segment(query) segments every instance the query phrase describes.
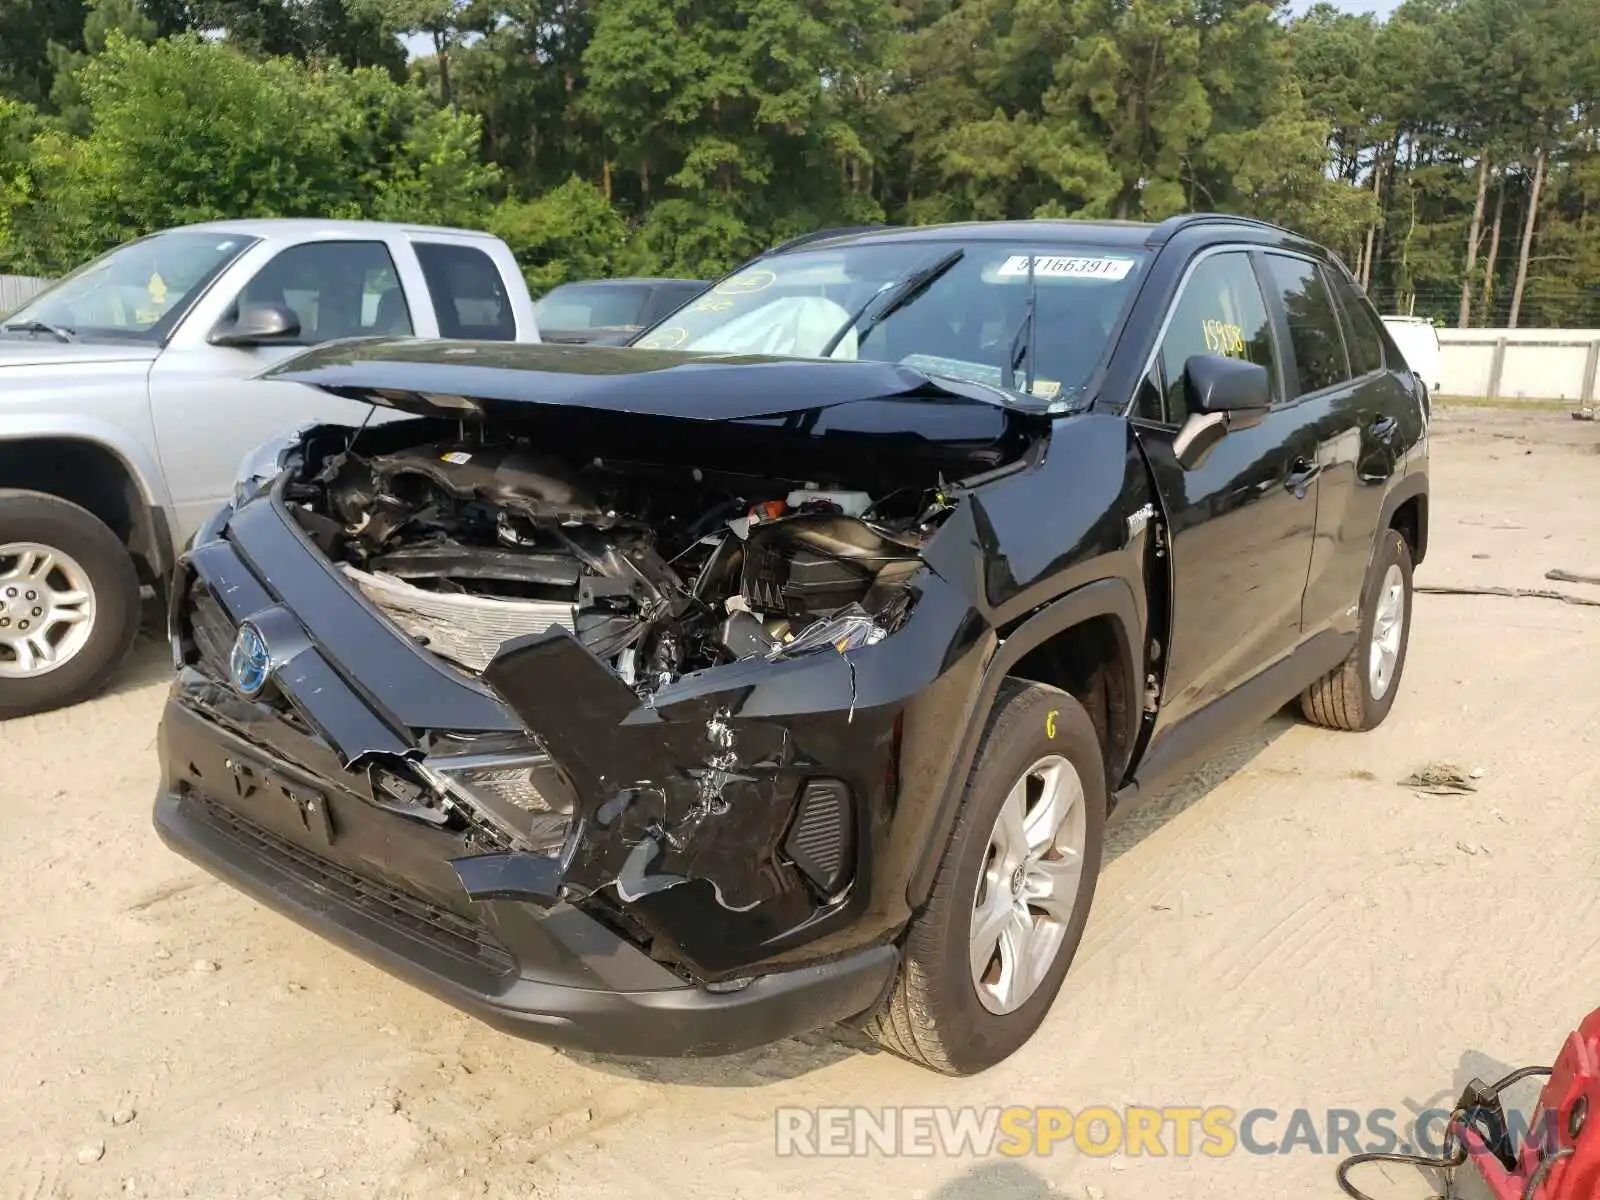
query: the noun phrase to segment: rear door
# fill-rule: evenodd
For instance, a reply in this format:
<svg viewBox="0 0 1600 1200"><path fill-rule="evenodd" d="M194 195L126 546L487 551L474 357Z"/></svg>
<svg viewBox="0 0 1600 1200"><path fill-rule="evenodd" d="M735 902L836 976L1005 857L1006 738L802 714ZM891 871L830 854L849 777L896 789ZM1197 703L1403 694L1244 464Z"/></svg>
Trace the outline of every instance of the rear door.
<svg viewBox="0 0 1600 1200"><path fill-rule="evenodd" d="M514 258L503 244L492 239L420 230L409 239L424 279L440 337L476 340L537 342L539 338L532 305Z"/></svg>
<svg viewBox="0 0 1600 1200"><path fill-rule="evenodd" d="M1278 307L1288 332L1288 349L1300 407L1315 429L1320 477L1315 540L1302 617L1306 637L1327 629L1348 633L1358 628L1360 595L1384 496L1396 466L1398 381L1384 369L1381 346L1374 346L1375 330L1351 326L1335 295L1341 280L1325 265L1306 258L1273 252L1263 256L1270 301Z"/></svg>
<svg viewBox="0 0 1600 1200"><path fill-rule="evenodd" d="M1139 440L1152 467L1169 527L1172 578L1172 629L1156 737L1289 654L1300 641L1302 603L1317 517L1316 434L1286 387L1284 357L1277 330L1248 250L1207 251L1192 265L1168 316L1149 374L1132 413ZM1222 353L1266 366L1273 378L1275 405L1258 426L1229 433L1199 466L1187 470L1177 461L1172 442L1190 413L1182 373L1190 356Z"/></svg>

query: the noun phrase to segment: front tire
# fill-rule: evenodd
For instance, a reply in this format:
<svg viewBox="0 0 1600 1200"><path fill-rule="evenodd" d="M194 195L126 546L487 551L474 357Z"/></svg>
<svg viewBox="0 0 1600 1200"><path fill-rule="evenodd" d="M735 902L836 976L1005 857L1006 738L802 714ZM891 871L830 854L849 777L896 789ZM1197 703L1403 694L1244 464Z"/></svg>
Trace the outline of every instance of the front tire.
<svg viewBox="0 0 1600 1200"><path fill-rule="evenodd" d="M1413 601L1413 564L1409 545L1396 530L1385 530L1363 588L1361 625L1355 645L1346 661L1305 690L1301 698L1302 712L1309 721L1322 727L1344 731L1369 731L1385 720L1398 693L1406 658Z"/></svg>
<svg viewBox="0 0 1600 1200"><path fill-rule="evenodd" d="M1061 986L1084 931L1100 866L1106 804L1103 754L1090 718L1073 696L1044 685L1009 679L1003 686L990 717L927 905L914 917L906 937L900 973L884 1006L868 1025L873 1038L890 1051L942 1073L967 1076L997 1064L1020 1048L1040 1026Z"/></svg>
<svg viewBox="0 0 1600 1200"><path fill-rule="evenodd" d="M138 581L132 560L115 534L87 510L51 495L0 488L0 720L77 703L102 688L128 653L138 628L140 609Z"/></svg>

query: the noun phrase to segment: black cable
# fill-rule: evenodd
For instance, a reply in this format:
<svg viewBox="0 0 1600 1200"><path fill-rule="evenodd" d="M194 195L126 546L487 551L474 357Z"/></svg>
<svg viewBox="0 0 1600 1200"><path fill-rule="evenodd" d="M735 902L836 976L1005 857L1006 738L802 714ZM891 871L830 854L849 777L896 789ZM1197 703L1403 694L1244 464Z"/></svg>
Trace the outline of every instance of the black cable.
<svg viewBox="0 0 1600 1200"><path fill-rule="evenodd" d="M1530 1178L1523 1192L1521 1200L1534 1200L1535 1194L1547 1176L1557 1163L1575 1153L1575 1147L1566 1147L1543 1160Z"/></svg>
<svg viewBox="0 0 1600 1200"><path fill-rule="evenodd" d="M1445 1135L1445 1155L1435 1156L1415 1154L1370 1152L1353 1155L1342 1162L1336 1172L1336 1179L1341 1190L1353 1200L1376 1200L1354 1186L1348 1179L1349 1172L1355 1167L1371 1163L1388 1163L1447 1171L1461 1166L1468 1157L1466 1148L1455 1132L1456 1121L1465 1113L1460 1107L1452 1111ZM1550 1076L1551 1067L1531 1066L1518 1069L1492 1084L1489 1090L1496 1094L1518 1082L1533 1076ZM1534 1190L1543 1180L1549 1169L1563 1154L1547 1159L1530 1180L1522 1200L1533 1200Z"/></svg>
<svg viewBox="0 0 1600 1200"><path fill-rule="evenodd" d="M1438 1157L1414 1154L1390 1153L1363 1153L1352 1156L1341 1163L1336 1173L1336 1179L1342 1191L1353 1200L1376 1200L1370 1195L1359 1190L1348 1179L1348 1172L1355 1167L1370 1163L1390 1163L1442 1170L1450 1170L1463 1164L1467 1157L1465 1147L1456 1140L1453 1154Z"/></svg>

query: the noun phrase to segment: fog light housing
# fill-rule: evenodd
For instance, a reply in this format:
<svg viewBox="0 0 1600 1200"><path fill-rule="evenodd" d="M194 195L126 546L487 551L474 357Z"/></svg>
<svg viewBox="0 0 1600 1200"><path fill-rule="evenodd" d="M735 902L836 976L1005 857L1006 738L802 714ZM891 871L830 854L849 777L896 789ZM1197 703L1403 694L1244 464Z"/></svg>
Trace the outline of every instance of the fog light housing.
<svg viewBox="0 0 1600 1200"><path fill-rule="evenodd" d="M846 881L852 864L854 844L854 817L852 796L849 787L839 779L820 778L807 781L802 790L795 817L784 842L785 853L824 895L833 896Z"/></svg>

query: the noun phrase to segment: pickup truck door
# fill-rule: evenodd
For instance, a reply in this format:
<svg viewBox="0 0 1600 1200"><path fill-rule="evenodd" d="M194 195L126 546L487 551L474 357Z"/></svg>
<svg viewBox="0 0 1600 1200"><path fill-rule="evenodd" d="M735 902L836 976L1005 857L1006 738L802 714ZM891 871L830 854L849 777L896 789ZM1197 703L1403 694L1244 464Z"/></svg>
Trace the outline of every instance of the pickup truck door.
<svg viewBox="0 0 1600 1200"><path fill-rule="evenodd" d="M1168 523L1171 562L1170 643L1166 648L1162 699L1150 755L1173 726L1227 695L1294 650L1301 638L1301 608L1311 558L1318 500L1317 436L1298 405L1285 402L1285 368L1277 326L1266 304L1252 255L1246 250L1205 251L1190 268L1170 312L1133 413L1136 435L1150 465ZM1190 356L1221 353L1244 358L1270 369L1276 404L1257 426L1228 433L1199 466L1185 470L1174 453L1174 440L1188 413L1182 371Z"/></svg>
<svg viewBox="0 0 1600 1200"><path fill-rule="evenodd" d="M240 460L258 445L311 421L359 424L371 411L370 406L296 384L265 382L250 378L276 361L306 346L340 337L436 333L436 325L428 309L427 292L419 266L404 248L381 239L353 240L347 235L284 244L281 240L264 242L240 258L187 316L153 366L149 378L152 418L161 459L174 505L180 544L229 497ZM241 304L287 304L301 324L300 336L279 344L244 347L211 345L209 338L215 328L235 317Z"/></svg>

